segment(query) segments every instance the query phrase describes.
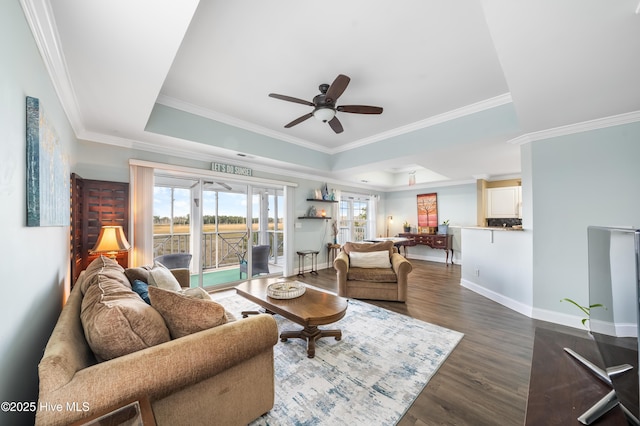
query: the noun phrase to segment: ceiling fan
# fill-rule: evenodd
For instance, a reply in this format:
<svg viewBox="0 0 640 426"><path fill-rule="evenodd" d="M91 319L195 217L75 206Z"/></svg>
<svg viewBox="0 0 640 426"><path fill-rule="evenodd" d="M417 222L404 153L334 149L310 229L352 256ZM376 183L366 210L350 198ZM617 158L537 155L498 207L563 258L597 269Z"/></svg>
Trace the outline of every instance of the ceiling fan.
<svg viewBox="0 0 640 426"><path fill-rule="evenodd" d="M344 131L342 125L336 116L336 112L341 112L361 114L382 114L383 107L360 105L346 105L336 106L336 102L345 90L350 81L348 76L340 74L336 78L331 85L323 84L319 85L320 94L315 96L312 102L289 96L272 93L268 96L278 99L310 106L315 108L313 111L302 116L285 125L284 128L290 128L304 121L313 116L317 119L323 122L327 122L336 134Z"/></svg>

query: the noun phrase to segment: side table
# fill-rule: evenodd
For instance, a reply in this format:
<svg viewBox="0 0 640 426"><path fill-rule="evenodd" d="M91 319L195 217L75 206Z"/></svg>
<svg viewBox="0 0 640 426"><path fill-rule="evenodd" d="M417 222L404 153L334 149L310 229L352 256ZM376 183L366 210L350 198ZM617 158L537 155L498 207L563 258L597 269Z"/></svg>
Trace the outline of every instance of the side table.
<svg viewBox="0 0 640 426"><path fill-rule="evenodd" d="M341 248L341 245L336 243L337 244L331 243L327 243L327 268L332 264Z"/></svg>
<svg viewBox="0 0 640 426"><path fill-rule="evenodd" d="M76 426L125 425L134 425L155 426L156 424L154 416L149 399L145 396L138 399L128 400L119 406L105 412L98 413L88 418L72 423L72 426Z"/></svg>
<svg viewBox="0 0 640 426"><path fill-rule="evenodd" d="M301 276L304 277L305 269L305 260L307 255L311 255L311 269L309 272L313 274L317 274L317 256L320 251L308 250L297 251L299 259L299 265L298 272L297 276Z"/></svg>

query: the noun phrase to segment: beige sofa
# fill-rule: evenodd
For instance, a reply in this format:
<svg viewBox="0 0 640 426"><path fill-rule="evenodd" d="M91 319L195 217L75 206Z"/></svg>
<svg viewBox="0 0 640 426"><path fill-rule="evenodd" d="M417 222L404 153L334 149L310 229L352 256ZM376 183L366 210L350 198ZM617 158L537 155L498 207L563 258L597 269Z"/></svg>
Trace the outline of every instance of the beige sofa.
<svg viewBox="0 0 640 426"><path fill-rule="evenodd" d="M260 315L230 322L101 362L97 362L94 353L88 343L81 319L81 310L87 309L83 302L89 277L84 272L73 289L50 338L39 366L39 399L35 425L64 425L116 407L126 401L144 396L149 397L157 425L208 425L212 424L243 425L269 411L274 404L274 377L273 346L278 342L278 329L271 315ZM100 276L121 280L125 273L112 266L110 271ZM87 411L68 409L74 402ZM61 409L43 409L43 407L61 407Z"/></svg>
<svg viewBox="0 0 640 426"><path fill-rule="evenodd" d="M338 296L361 299L396 301L406 302L408 276L412 269L412 265L406 258L399 254L391 241L375 243L355 243L349 242L344 244L341 251L334 261L334 266L337 272L338 290ZM381 253L385 251L388 256L385 264L377 265L375 261L366 258L367 254ZM356 255L366 254L358 257L359 263L354 263Z"/></svg>

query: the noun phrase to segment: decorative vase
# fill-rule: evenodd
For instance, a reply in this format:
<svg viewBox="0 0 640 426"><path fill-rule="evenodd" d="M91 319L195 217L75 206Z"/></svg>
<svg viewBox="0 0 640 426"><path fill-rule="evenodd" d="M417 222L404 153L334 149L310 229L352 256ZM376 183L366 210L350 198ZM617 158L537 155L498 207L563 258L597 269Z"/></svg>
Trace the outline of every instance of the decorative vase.
<svg viewBox="0 0 640 426"><path fill-rule="evenodd" d="M411 227L404 227L404 232L406 233L410 233L411 229Z"/></svg>
<svg viewBox="0 0 640 426"><path fill-rule="evenodd" d="M447 234L448 232L448 225L438 225L438 234L443 235Z"/></svg>

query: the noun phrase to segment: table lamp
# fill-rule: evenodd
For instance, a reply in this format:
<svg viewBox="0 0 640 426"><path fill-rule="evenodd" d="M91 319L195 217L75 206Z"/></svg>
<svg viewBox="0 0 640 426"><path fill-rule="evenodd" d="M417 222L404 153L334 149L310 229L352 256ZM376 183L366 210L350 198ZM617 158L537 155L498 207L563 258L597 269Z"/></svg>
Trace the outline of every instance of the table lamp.
<svg viewBox="0 0 640 426"><path fill-rule="evenodd" d="M130 246L124 234L122 226L102 226L99 236L95 245L90 251L92 253L104 255L114 260L119 252L125 252L129 250Z"/></svg>

